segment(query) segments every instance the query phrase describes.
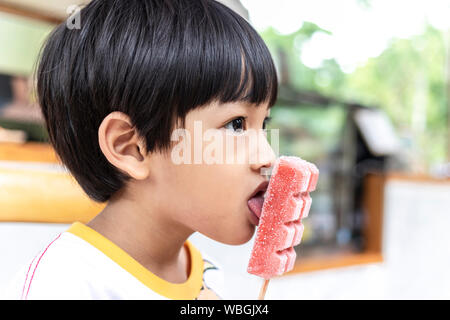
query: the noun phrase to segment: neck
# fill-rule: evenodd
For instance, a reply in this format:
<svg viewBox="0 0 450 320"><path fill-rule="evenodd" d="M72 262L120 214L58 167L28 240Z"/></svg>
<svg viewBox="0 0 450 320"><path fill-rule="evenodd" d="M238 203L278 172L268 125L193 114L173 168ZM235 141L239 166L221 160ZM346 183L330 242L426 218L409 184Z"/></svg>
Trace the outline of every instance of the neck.
<svg viewBox="0 0 450 320"><path fill-rule="evenodd" d="M148 198L150 205L143 208L134 200L121 194L120 198L112 198L104 209L91 221L87 225L107 238L124 250L132 257L154 274L168 281L178 283L186 281L190 271L190 261L184 246L185 241L194 232L174 221L167 219L168 215L158 211L157 208L152 207L151 203L158 203Z"/></svg>

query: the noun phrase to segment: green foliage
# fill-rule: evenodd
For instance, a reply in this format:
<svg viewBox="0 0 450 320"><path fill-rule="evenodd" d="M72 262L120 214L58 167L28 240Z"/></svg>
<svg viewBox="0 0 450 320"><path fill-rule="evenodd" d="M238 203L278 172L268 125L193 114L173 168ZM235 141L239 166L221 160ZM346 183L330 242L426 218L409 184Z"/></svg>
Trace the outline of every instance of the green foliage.
<svg viewBox="0 0 450 320"><path fill-rule="evenodd" d="M293 33L286 35L279 34L275 29L271 28L266 29L262 34L262 36L272 53L277 66L280 67L281 61L280 62L281 56L280 51L284 52L286 56L286 60L289 70L290 80L295 87L311 90L318 90L315 78L316 76L322 70L316 70L309 68L301 63L300 55L303 44L317 32L322 32L328 34L332 33L319 27L316 24L305 22L300 29ZM323 72L321 76L326 76Z"/></svg>
<svg viewBox="0 0 450 320"><path fill-rule="evenodd" d="M287 155L295 155L311 161L317 161L324 157L335 149L339 142L340 135L344 122L346 114L345 110L339 106L331 106L327 108L319 108L316 106L310 105L299 108L278 105L271 110L272 121L267 129L281 128L280 134L284 134L280 140L280 153Z"/></svg>
<svg viewBox="0 0 450 320"><path fill-rule="evenodd" d="M428 26L423 34L407 39L394 39L388 48L378 57L370 59L365 66L359 68L347 77L346 85L342 95L371 105L376 105L386 111L398 129L412 138L414 143L417 147L417 156L427 164L445 161L446 151L446 76L445 72L446 56L444 37L440 31L432 27Z"/></svg>
<svg viewBox="0 0 450 320"><path fill-rule="evenodd" d="M446 153L447 112L446 99L446 56L445 39L441 31L428 25L422 34L406 39L392 39L389 45L378 57L369 59L365 65L361 66L350 74L344 73L339 65L334 59L324 61L318 69L309 68L303 64L300 57L303 44L317 32L332 33L312 23L305 23L298 31L287 35L281 35L271 28L264 31L262 35L273 55L278 67L280 67L280 48L285 53L289 72L290 84L297 89L313 90L325 95L348 101L356 101L362 104L379 107L387 113L400 135L412 140L410 144L416 147L415 153L419 160L427 165L445 161ZM280 105L272 111L282 118L280 125L289 127L295 125L311 135L318 134L321 139L327 140L325 131L321 131L325 125L335 129L342 125L343 118L339 116L327 118L324 111L310 112L316 108L304 106L288 111ZM363 1L362 5L370 5L369 1Z"/></svg>

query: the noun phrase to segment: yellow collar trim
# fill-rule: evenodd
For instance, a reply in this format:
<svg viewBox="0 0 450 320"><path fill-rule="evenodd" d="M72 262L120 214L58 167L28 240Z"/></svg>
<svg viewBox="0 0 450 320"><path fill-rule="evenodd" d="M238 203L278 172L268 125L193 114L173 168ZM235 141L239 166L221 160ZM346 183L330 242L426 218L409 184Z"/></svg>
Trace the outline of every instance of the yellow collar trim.
<svg viewBox="0 0 450 320"><path fill-rule="evenodd" d="M197 297L202 287L203 267L203 260L200 253L189 240L185 242L189 252L191 265L189 278L183 283L172 283L157 276L144 267L121 248L105 237L91 228L79 222L74 222L67 231L90 243L149 288L155 292L170 299L179 300L190 300Z"/></svg>

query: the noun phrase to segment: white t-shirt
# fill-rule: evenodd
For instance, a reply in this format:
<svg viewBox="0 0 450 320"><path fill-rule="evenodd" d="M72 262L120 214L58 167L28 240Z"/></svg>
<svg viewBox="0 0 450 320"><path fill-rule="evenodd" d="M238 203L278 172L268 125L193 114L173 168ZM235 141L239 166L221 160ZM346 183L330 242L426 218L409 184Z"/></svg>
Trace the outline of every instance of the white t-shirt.
<svg viewBox="0 0 450 320"><path fill-rule="evenodd" d="M179 299L221 299L223 291L223 273L216 263L202 255L193 245L190 241L186 241L185 245L189 253L191 265L190 274L186 282L177 284L169 282L157 276L144 267L118 246L94 230L79 222L75 222L67 231L60 234L36 255L15 277L7 288L5 294L5 299Z"/></svg>

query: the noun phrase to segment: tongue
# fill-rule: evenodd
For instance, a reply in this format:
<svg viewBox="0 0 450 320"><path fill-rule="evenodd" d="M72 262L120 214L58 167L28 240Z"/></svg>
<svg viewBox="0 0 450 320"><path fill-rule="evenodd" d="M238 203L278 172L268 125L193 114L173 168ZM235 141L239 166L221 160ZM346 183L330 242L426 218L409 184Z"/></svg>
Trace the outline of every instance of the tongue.
<svg viewBox="0 0 450 320"><path fill-rule="evenodd" d="M264 198L261 194L261 196L256 196L248 200L248 206L257 217L260 218L264 200Z"/></svg>

